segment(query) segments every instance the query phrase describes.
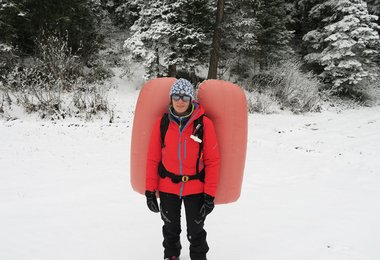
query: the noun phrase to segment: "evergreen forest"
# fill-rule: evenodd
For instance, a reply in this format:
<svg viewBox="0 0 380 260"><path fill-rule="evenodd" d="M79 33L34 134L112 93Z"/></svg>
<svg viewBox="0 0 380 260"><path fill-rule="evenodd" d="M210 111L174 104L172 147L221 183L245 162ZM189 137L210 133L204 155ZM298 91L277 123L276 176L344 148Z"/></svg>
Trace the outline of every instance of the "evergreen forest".
<svg viewBox="0 0 380 260"><path fill-rule="evenodd" d="M206 79L221 79L233 82L244 88L252 97L249 101L249 112L269 112L268 104L272 99L294 112L319 111L319 100L349 99L359 104L372 105L376 103L379 86L380 44L379 27L380 0L372 0L163 0L0 0L0 114L4 112L6 106L12 103L19 103L29 112L42 110L63 119L68 112L63 106L62 96L69 95L72 103L78 111L91 108L90 114L110 110L109 104L104 96L107 91L107 80L114 76L116 67L121 70L121 77L142 77L146 80L158 77L185 77L196 85Z"/></svg>

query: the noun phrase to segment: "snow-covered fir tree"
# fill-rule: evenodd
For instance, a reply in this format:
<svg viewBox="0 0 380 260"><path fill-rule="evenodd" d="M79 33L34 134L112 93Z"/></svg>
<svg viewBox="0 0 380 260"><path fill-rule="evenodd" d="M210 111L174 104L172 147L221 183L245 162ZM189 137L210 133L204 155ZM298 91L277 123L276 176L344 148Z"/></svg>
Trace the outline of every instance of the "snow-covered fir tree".
<svg viewBox="0 0 380 260"><path fill-rule="evenodd" d="M370 14L375 14L373 15L379 16L380 14L380 0L367 0L368 10ZM376 61L377 59L377 64L380 65L380 52L377 56ZM379 20L378 18L376 22L379 26L380 24L380 18ZM377 29L377 31L380 35L380 26Z"/></svg>
<svg viewBox="0 0 380 260"><path fill-rule="evenodd" d="M379 15L380 13L380 0L366 0L368 7L368 9L371 15L372 14Z"/></svg>
<svg viewBox="0 0 380 260"><path fill-rule="evenodd" d="M295 36L293 40L293 49L302 57L307 54L307 46L303 40L303 36L310 31L317 29L321 19L315 19L309 15L311 9L318 4L322 3L324 0L295 0L294 3L294 12L292 17L293 19L292 27L295 32Z"/></svg>
<svg viewBox="0 0 380 260"><path fill-rule="evenodd" d="M265 1L249 0L226 1L226 10L223 41L223 59L228 60L231 65L231 72L238 75L239 79L248 78L253 72L257 72L264 69L273 63L275 63L287 57L292 51L289 45L290 40L292 37L292 32L285 26L289 24L290 18L288 14L288 5L285 0L269 0Z"/></svg>
<svg viewBox="0 0 380 260"><path fill-rule="evenodd" d="M17 33L18 29L17 28L17 23L19 23L27 13L23 10L12 0L0 0L0 43L12 45L16 40L18 38Z"/></svg>
<svg viewBox="0 0 380 260"><path fill-rule="evenodd" d="M250 8L255 1L254 0L238 1L231 1L226 1L225 8L224 22L222 38L221 61L220 65L222 73L229 69L232 74L236 75L239 79L243 79L249 77L249 73L254 66L255 59L255 55L260 49L257 43L257 32L259 31L260 27L259 23L255 17L252 9Z"/></svg>
<svg viewBox="0 0 380 260"><path fill-rule="evenodd" d="M328 84L337 92L350 92L364 80L373 78L377 76L377 67L374 58L378 55L379 41L379 36L376 30L379 26L375 23L377 17L368 13L367 4L362 0L329 0L315 6L310 10L310 16L320 21L318 28L307 33L303 38L309 47L309 53L304 57L307 62L320 65L321 70L319 74L323 81Z"/></svg>
<svg viewBox="0 0 380 260"><path fill-rule="evenodd" d="M113 24L119 28L124 29L129 29L134 23L138 19L139 15L140 7L143 2L142 0L90 0L92 6L96 8L96 14L101 17L102 16L107 19L111 19Z"/></svg>
<svg viewBox="0 0 380 260"><path fill-rule="evenodd" d="M98 37L95 20L95 16L91 10L90 0L67 0L63 1L47 0L43 1L27 0L3 0L2 3L5 3L6 8L1 12L0 16L5 18L0 23L0 33L1 37L10 39L12 46L17 46L20 51L25 55L34 55L36 52L36 38L39 38L43 32L58 33L63 35L68 34L70 47L74 50L80 50L81 56L89 56L97 50L101 41L100 37Z"/></svg>
<svg viewBox="0 0 380 260"><path fill-rule="evenodd" d="M15 5L13 1L7 0L0 0L0 62L0 84L5 81L7 73L11 70L12 65L16 57L15 53L15 48L13 45L17 38L16 28L14 25L18 16L21 16L25 14Z"/></svg>
<svg viewBox="0 0 380 260"><path fill-rule="evenodd" d="M259 61L261 68L265 69L270 65L279 61L289 58L293 52L289 43L293 36L293 31L290 31L287 27L291 21L290 12L290 5L284 0L267 0L265 1L256 1L256 17L260 24L261 28L258 34L258 44L260 48L260 52L258 52L256 56Z"/></svg>
<svg viewBox="0 0 380 260"><path fill-rule="evenodd" d="M125 41L124 45L132 54L135 59L139 59L144 62L144 67L147 68L146 75L148 78L153 76L162 75L169 75L174 76L177 67L188 70L193 70L199 65L204 65L208 60L208 54L211 42L212 24L212 12L210 8L208 0L194 0L190 1L182 0L178 1L170 0L159 0L157 1L147 1L142 5L139 18L131 28L132 36Z"/></svg>

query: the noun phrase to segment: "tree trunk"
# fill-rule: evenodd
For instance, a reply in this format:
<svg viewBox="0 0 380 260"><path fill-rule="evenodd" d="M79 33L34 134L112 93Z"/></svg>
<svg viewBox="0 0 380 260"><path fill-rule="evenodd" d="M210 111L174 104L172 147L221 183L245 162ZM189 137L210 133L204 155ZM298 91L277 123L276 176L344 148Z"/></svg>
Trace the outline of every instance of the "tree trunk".
<svg viewBox="0 0 380 260"><path fill-rule="evenodd" d="M225 1L223 0L218 0L217 5L217 9L216 22L215 26L214 33L212 48L210 56L209 70L208 75L208 79L215 79L217 78L217 74L218 64L220 56L221 37L222 31L222 24L224 12L224 5Z"/></svg>
<svg viewBox="0 0 380 260"><path fill-rule="evenodd" d="M154 68L152 68L156 71L156 75L158 78L162 77L161 73L160 72L160 68L159 70L160 66L159 55L158 48L156 48L156 64Z"/></svg>
<svg viewBox="0 0 380 260"><path fill-rule="evenodd" d="M172 64L174 65L169 65L168 68L168 77L176 77L176 64Z"/></svg>

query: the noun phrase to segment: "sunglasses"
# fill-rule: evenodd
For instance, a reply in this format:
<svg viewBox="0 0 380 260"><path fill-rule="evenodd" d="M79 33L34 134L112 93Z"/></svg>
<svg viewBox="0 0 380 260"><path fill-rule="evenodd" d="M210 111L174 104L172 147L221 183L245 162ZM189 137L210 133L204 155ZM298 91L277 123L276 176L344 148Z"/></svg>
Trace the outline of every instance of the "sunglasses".
<svg viewBox="0 0 380 260"><path fill-rule="evenodd" d="M178 101L181 99L183 100L181 101L187 102L191 100L191 97L187 95L185 95L173 94L172 97L173 100Z"/></svg>

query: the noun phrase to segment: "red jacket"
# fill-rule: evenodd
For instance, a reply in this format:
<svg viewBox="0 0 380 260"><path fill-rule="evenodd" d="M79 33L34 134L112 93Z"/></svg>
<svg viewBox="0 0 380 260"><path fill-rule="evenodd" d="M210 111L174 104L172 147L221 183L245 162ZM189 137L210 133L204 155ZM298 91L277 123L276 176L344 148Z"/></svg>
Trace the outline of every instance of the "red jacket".
<svg viewBox="0 0 380 260"><path fill-rule="evenodd" d="M146 171L146 190L153 191L160 191L184 196L194 194L205 193L214 197L217 189L219 173L219 149L217 139L212 121L208 117L203 117L203 154L199 168L200 172L205 166L205 181L204 183L197 179L189 181L185 183L181 182L177 184L173 183L169 177L164 178L160 178L158 174L158 165L161 160L167 171L171 172L178 175L196 175L196 161L198 157L199 148L199 144L190 138L194 128L193 124L195 119L204 114L204 109L194 102L195 108L188 121L181 131L179 124L170 117L170 122L165 137L165 147L161 148L161 142L160 125L161 117L156 120L151 135L148 153Z"/></svg>

